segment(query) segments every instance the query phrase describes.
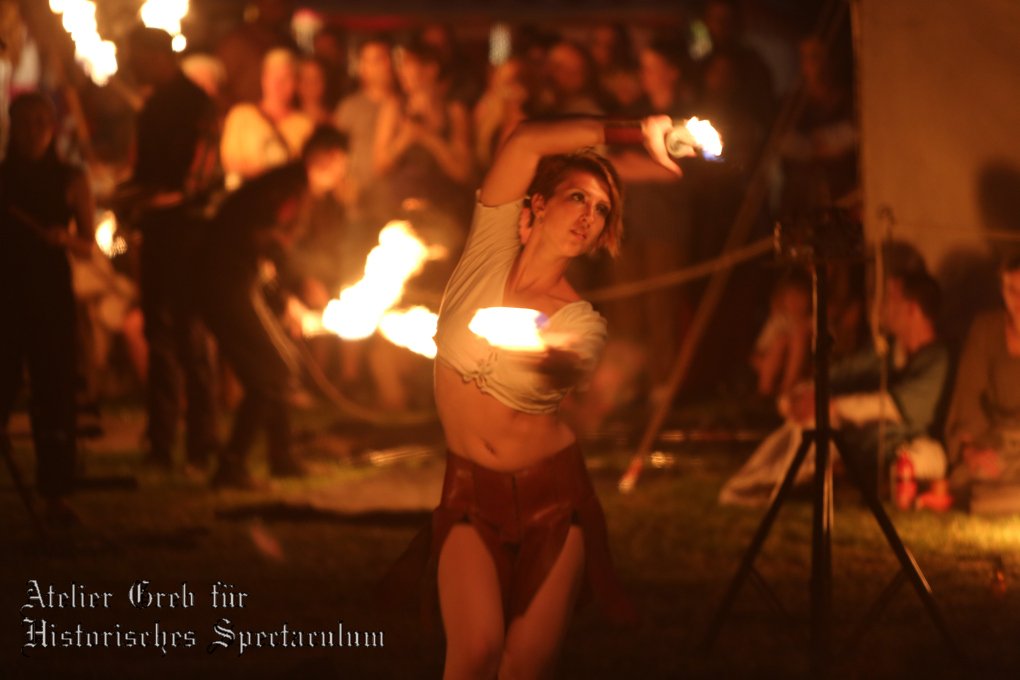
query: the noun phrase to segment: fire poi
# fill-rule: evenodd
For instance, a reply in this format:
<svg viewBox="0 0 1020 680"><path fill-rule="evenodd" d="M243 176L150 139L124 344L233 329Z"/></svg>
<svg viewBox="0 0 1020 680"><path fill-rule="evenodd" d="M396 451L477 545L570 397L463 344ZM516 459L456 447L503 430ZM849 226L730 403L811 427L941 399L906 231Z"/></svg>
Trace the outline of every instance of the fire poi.
<svg viewBox="0 0 1020 680"><path fill-rule="evenodd" d="M445 256L445 249L428 246L418 237L409 223L404 221L391 221L380 232L378 245L373 248L366 259L364 275L358 282L342 290L337 298L330 300L321 314L310 312L301 320L305 334L332 333L346 340L359 340L369 337L378 330L393 343L430 358L435 357L435 345L432 339L436 331L436 314L424 307L415 307L405 310L393 310L403 296L407 281L421 271L427 261Z"/></svg>
<svg viewBox="0 0 1020 680"><path fill-rule="evenodd" d="M720 134L708 120L702 120L695 116L676 126L666 136L666 149L672 156L677 157L684 155L683 146L691 146L696 150L700 150L702 157L708 160L718 160L722 154L723 146Z"/></svg>

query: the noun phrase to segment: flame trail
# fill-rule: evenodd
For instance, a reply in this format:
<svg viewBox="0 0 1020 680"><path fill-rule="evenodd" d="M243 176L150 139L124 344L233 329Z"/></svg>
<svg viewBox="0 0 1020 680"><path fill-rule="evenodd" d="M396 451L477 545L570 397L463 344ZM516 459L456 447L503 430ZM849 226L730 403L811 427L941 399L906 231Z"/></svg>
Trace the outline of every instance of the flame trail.
<svg viewBox="0 0 1020 680"><path fill-rule="evenodd" d="M378 330L390 342L429 358L434 358L436 354L434 338L438 316L422 305L402 310L392 310L402 297L407 280L421 271L426 261L446 257L445 248L429 247L417 236L409 223L402 221L391 221L380 231L378 245L372 249L366 260L364 275L358 282L344 289L337 298L329 301L322 313L305 312L300 315L303 334L308 335L330 332L348 340L357 340L367 338Z"/></svg>
<svg viewBox="0 0 1020 680"><path fill-rule="evenodd" d="M189 12L189 0L146 0L140 11L141 20L145 26L164 30L173 37L172 48L177 52L183 51L188 43L182 32L181 21Z"/></svg>
<svg viewBox="0 0 1020 680"><path fill-rule="evenodd" d="M90 0L49 0L50 9L55 15L60 15L64 29L70 34L75 46L75 58L95 84L101 86L105 85L117 71L116 47L113 42L102 39L98 32L96 17L96 5Z"/></svg>
<svg viewBox="0 0 1020 680"><path fill-rule="evenodd" d="M415 306L407 310L387 311L380 321L379 328L382 335L393 344L403 347L433 360L438 352L434 338L437 330L438 316L426 307L420 306Z"/></svg>
<svg viewBox="0 0 1020 680"><path fill-rule="evenodd" d="M330 301L323 312L323 327L344 339L353 340L363 339L374 333L386 311L398 303L403 294L406 281L420 271L429 256L429 250L415 234L409 223L402 221L394 221L387 224L380 233L378 245L372 249L366 260L364 276L358 282L342 291L338 298Z"/></svg>

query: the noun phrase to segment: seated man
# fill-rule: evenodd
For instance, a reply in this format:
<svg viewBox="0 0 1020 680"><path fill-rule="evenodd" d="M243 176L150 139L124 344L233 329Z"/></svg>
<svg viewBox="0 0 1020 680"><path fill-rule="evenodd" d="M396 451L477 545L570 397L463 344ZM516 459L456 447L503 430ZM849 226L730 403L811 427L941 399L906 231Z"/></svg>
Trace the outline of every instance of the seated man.
<svg viewBox="0 0 1020 680"><path fill-rule="evenodd" d="M888 385L885 393L880 390L883 358L873 350L850 357L834 364L829 374L832 396L830 410L833 427L840 429L841 455L853 458L868 490L875 492L876 468L885 471L900 453L919 477L935 478L944 475L945 463L940 447L914 446L915 442L927 436L934 422L948 373L949 361L948 351L938 339L934 325L940 298L938 283L923 269L888 274L886 278L881 318L883 328L892 339L891 348L884 360L888 362ZM798 390L786 401L789 424L764 442L745 465L724 487L719 501L735 503L754 501L755 492L778 484L800 441L800 431L813 425L814 405L813 389L809 386ZM805 464L797 478L802 481L811 473Z"/></svg>
<svg viewBox="0 0 1020 680"><path fill-rule="evenodd" d="M967 501L975 484L987 483L1020 483L1020 255L1004 261L1001 270L1002 293L1004 308L983 313L974 319L962 351L946 427L946 439L952 470L948 483L941 488L947 491L950 486L957 501Z"/></svg>

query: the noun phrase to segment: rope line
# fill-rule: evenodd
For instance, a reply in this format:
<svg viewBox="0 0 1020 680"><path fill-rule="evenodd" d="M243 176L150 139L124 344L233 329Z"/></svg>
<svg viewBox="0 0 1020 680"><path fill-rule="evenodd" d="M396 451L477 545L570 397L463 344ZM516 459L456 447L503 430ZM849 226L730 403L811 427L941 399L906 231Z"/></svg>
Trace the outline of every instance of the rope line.
<svg viewBox="0 0 1020 680"><path fill-rule="evenodd" d="M732 267L771 251L773 247L773 238L766 237L741 248L725 253L717 257L698 264L646 279L606 287L583 293L584 297L591 301L601 302L625 298L679 285Z"/></svg>

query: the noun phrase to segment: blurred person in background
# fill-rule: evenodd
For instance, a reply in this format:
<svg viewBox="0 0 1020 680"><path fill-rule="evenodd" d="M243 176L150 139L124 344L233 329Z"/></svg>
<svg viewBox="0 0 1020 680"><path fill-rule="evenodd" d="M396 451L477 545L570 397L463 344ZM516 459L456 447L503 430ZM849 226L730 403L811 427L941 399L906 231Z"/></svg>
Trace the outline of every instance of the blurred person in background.
<svg viewBox="0 0 1020 680"><path fill-rule="evenodd" d="M533 98L529 105L529 112L536 114L561 115L603 115L605 111L600 101L594 62L586 50L575 42L562 40L551 47L545 57L544 68L544 83L542 89L533 93Z"/></svg>
<svg viewBox="0 0 1020 680"><path fill-rule="evenodd" d="M346 208L346 226L342 243L338 276L341 287L355 283L363 274L366 257L376 243L379 229L392 216L384 183L375 180L374 152L380 110L396 96L391 42L385 35L376 34L365 37L359 45L355 65L357 76L357 89L342 99L334 114L334 125L349 136L348 168L342 197ZM364 343L341 341L341 382L353 386L363 375Z"/></svg>
<svg viewBox="0 0 1020 680"><path fill-rule="evenodd" d="M327 98L327 91L328 81L325 63L315 58L302 58L299 63L297 71L297 78L296 93L299 109L313 125L318 125L331 123L332 111L332 106Z"/></svg>
<svg viewBox="0 0 1020 680"><path fill-rule="evenodd" d="M272 270L284 297L277 301L277 309L288 310L288 296L303 294L305 273L296 270L290 259L292 248L302 237L312 205L341 185L346 166L347 137L331 126L319 126L307 142L300 159L271 170L251 180L229 196L219 210L198 260L199 303L224 357L237 374L244 392L229 439L211 481L213 487L252 488L258 486L248 470L248 458L259 430L266 431L269 474L276 477L304 476L306 467L291 451L290 425L286 399L291 377L296 371L295 356L279 320L266 299L265 271Z"/></svg>
<svg viewBox="0 0 1020 680"><path fill-rule="evenodd" d="M774 107L775 94L771 72L757 52L746 44L744 37L743 14L738 0L709 0L704 9L703 20L711 41L711 50L699 61L705 81L711 77L708 71L715 62L714 56L726 52L728 66L732 71L731 77L734 83L734 90L740 99L739 106L759 124L764 127L770 125Z"/></svg>
<svg viewBox="0 0 1020 680"><path fill-rule="evenodd" d="M978 315L973 321L961 353L946 428L946 440L952 471L948 482L934 489L930 500L934 506L956 503L965 507L976 485L1020 484L1020 256L1012 255L1003 259L1000 269L1002 307Z"/></svg>
<svg viewBox="0 0 1020 680"><path fill-rule="evenodd" d="M630 34L626 26L620 23L610 23L594 26L590 33L588 49L597 71L600 91L603 97L603 105L609 113L614 114L628 110L641 97L642 89L638 77L638 66Z"/></svg>
<svg viewBox="0 0 1020 680"><path fill-rule="evenodd" d="M350 142L349 166L344 199L354 219L372 219L385 220L386 216L379 214L381 207L373 205L372 195L376 196L374 203L378 203L378 191L373 192L375 167L374 148L380 110L395 97L395 80L392 57L392 43L383 35L370 35L359 44L355 65L357 76L357 89L341 100L334 114L334 124L349 136Z"/></svg>
<svg viewBox="0 0 1020 680"><path fill-rule="evenodd" d="M439 23L429 23L422 27L419 35L422 43L431 47L435 50L439 58L443 75L442 84L445 96L450 100L459 102L469 109L481 95L484 71L479 69L480 60L471 59L457 40L450 25Z"/></svg>
<svg viewBox="0 0 1020 680"><path fill-rule="evenodd" d="M667 171L644 150L624 147L613 150L611 157L623 181L628 203L625 219L626 239L622 255L610 270L611 279L617 283L633 282L679 270L693 261L694 233L690 194L686 184ZM653 397L661 391L661 384L669 374L691 313L687 290L674 287L648 292L637 297L608 304L607 311L617 330L613 343L627 343L640 355L649 391ZM641 97L625 112L629 117L640 118L655 114L667 115L677 123L690 115L690 70L683 47L672 40L655 38L640 51L640 69ZM633 396L634 390L622 387L613 391L615 397ZM606 356L624 358L631 356L620 347ZM628 359L619 366L633 365Z"/></svg>
<svg viewBox="0 0 1020 680"><path fill-rule="evenodd" d="M839 81L824 43L819 37L811 36L800 42L800 67L806 96L805 107L796 125L783 142L782 150L784 185L784 211L794 211L831 204L845 198L859 186L857 152L858 135L853 101L849 87Z"/></svg>
<svg viewBox="0 0 1020 680"><path fill-rule="evenodd" d="M258 102L262 93L260 86L260 69L266 54L275 48L295 49L295 45L291 32L291 21L294 11L295 0L254 0L246 6L245 21L220 41L217 50L217 55L225 67L227 77L224 89L224 97L227 107L243 102L254 103Z"/></svg>
<svg viewBox="0 0 1020 680"><path fill-rule="evenodd" d="M93 197L83 169L65 163L57 155L53 140L58 120L52 103L41 94L26 92L11 102L9 147L0 168L0 311L6 324L0 340L0 446L10 446L6 430L26 367L30 383L29 412L36 458L36 488L45 501L46 520L56 525L74 524L78 517L66 501L74 486L76 459L76 354L75 305L68 254L88 259L93 249Z"/></svg>
<svg viewBox="0 0 1020 680"><path fill-rule="evenodd" d="M326 81L324 98L327 106L331 111L337 105L339 101L351 91L353 85L349 78L347 35L343 28L328 23L316 33L313 39L312 57L323 66Z"/></svg>
<svg viewBox="0 0 1020 680"><path fill-rule="evenodd" d="M380 111L373 156L377 176L389 195L389 219L407 218L426 242L440 246L450 253L457 254L463 245L471 204L469 182L474 175L471 151L470 121L464 104L447 98L441 57L435 48L422 42L412 42L398 49L396 66L402 95L391 97ZM402 387L405 380L396 373L407 374L414 366L400 361L406 353L385 342L373 341L369 347L368 361L381 405L390 410L401 410L409 406L410 392ZM416 280L417 289L440 293L454 263L449 259L429 263Z"/></svg>
<svg viewBox="0 0 1020 680"><path fill-rule="evenodd" d="M920 478L941 479L945 473L947 456L931 435L947 385L949 353L934 327L941 298L940 287L925 269L902 269L890 267L885 276L880 323L890 347L884 354L871 347L833 362L830 371L830 422L840 435L836 441L842 459L856 463L862 493L875 495L884 484L894 461L898 470L906 466ZM737 474L726 483L719 495L722 503L763 504L780 481L805 429L813 427L815 412L814 385L804 382L780 398L780 409L788 422L760 445ZM797 477L801 482L812 478L813 456L811 466L802 466ZM913 504L915 488L908 497L896 497L897 504L905 509Z"/></svg>
<svg viewBox="0 0 1020 680"><path fill-rule="evenodd" d="M806 271L796 268L784 274L773 288L769 304L769 315L756 340L750 362L757 378L757 393L762 396L774 398L787 393L798 383L807 378L810 372L812 325L812 287L811 280Z"/></svg>
<svg viewBox="0 0 1020 680"><path fill-rule="evenodd" d="M302 146L312 132L314 125L310 118L294 106L297 83L297 61L292 51L280 48L267 53L262 63L261 76L261 98L258 104L240 103L231 108L225 121L220 146L221 161L226 177L227 189L235 189L245 180L298 157Z"/></svg>
<svg viewBox="0 0 1020 680"><path fill-rule="evenodd" d="M226 79L226 73L222 62L214 56L202 53L193 53L181 59L181 68L185 75L201 88L217 105L217 110L225 110L223 106L223 89Z"/></svg>
<svg viewBox="0 0 1020 680"><path fill-rule="evenodd" d="M390 98L380 110L373 153L376 176L387 185L391 200L391 216L395 217L410 208L414 210L433 210L461 225L465 223L470 197L469 180L474 176L470 147L470 121L464 105L446 98L442 84L443 76L441 59L435 49L423 43L413 42L398 49L397 74L402 94ZM456 251L463 234L453 242L445 242L449 250Z"/></svg>
<svg viewBox="0 0 1020 680"><path fill-rule="evenodd" d="M171 470L181 402L181 376L183 371L187 421L186 438L188 469L204 469L216 442L213 400L213 375L208 336L192 303L192 279L185 264L193 261L204 235L203 211L210 192L220 179L206 159L214 158L218 128L215 106L203 90L186 77L179 67L167 32L138 26L129 36L127 63L141 84L153 87L137 119L135 160L131 180L121 191L121 209L141 232L140 275L141 306L148 349L147 409L148 413L148 463Z"/></svg>
<svg viewBox="0 0 1020 680"><path fill-rule="evenodd" d="M528 85L532 84L528 79L525 62L520 57L512 57L505 62L491 69L488 86L474 107L473 114L475 137L474 153L480 168L488 168L496 150L517 125L527 117L524 110L529 94Z"/></svg>

